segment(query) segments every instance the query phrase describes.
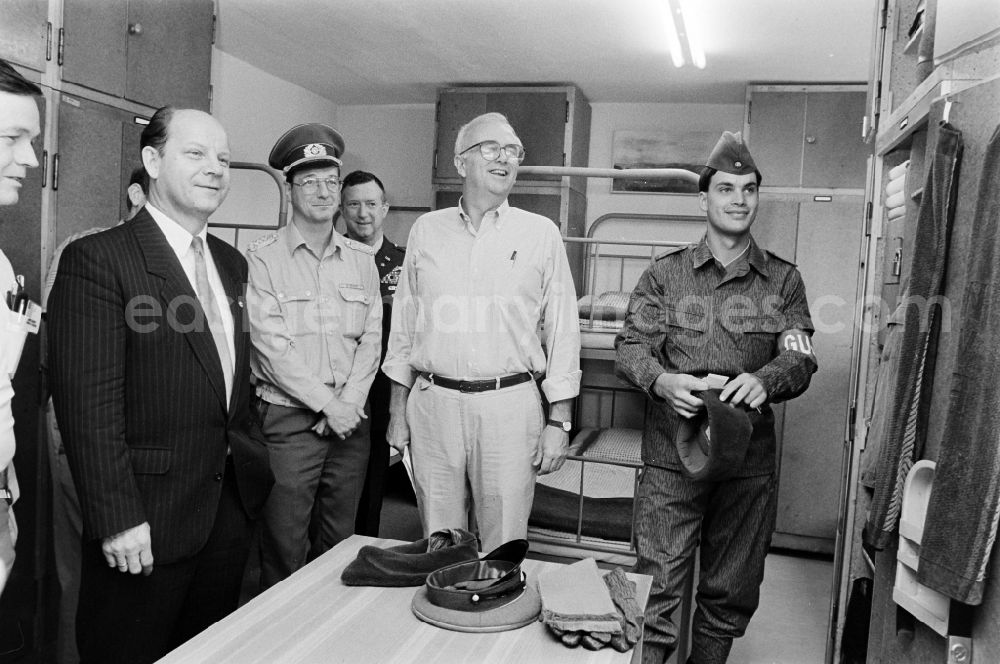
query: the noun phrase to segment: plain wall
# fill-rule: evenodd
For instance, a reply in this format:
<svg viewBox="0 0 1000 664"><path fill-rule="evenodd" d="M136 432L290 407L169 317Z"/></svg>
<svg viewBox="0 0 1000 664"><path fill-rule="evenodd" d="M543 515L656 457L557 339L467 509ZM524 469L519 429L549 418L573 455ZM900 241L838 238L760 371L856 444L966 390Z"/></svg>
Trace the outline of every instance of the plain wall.
<svg viewBox="0 0 1000 664"><path fill-rule="evenodd" d="M431 161L433 157L435 126L435 106L431 104L403 104L405 105L340 106L337 110L338 130L344 135L347 146L344 162L344 174L357 169L372 172L382 180L386 187L391 204L410 207L429 207L433 199L431 184Z"/></svg>
<svg viewBox="0 0 1000 664"><path fill-rule="evenodd" d="M384 236L403 246L407 241L410 229L421 212L398 208L428 208L432 205L431 166L435 141L435 104L403 104L399 105L364 105L342 106L337 108L338 130L345 136L346 150L342 172L344 176L354 170L363 170L376 174L386 187L390 210L383 227ZM343 232L343 222L338 222L337 228Z"/></svg>
<svg viewBox="0 0 1000 664"><path fill-rule="evenodd" d="M271 148L280 136L294 125L309 122L321 122L336 127L338 109L330 100L258 69L218 49L213 47L211 80L213 88L212 112L227 130L233 160L266 164ZM273 226L278 222L279 189L270 177L258 172L233 169L231 191L222 207L212 216L212 223L234 223ZM254 237L253 233L243 233L235 244L242 249ZM222 238L233 241L227 233L217 232Z"/></svg>
<svg viewBox="0 0 1000 664"><path fill-rule="evenodd" d="M621 130L640 130L668 136L693 131L702 131L718 137L724 130L741 131L743 124L743 104L592 103L592 119L590 139L589 167L609 168L613 166L612 149L614 132ZM611 213L668 214L703 216L696 195L622 192L612 192L612 180L604 178L590 178L587 187L587 227L602 216ZM714 145L714 140L705 146L705 160Z"/></svg>

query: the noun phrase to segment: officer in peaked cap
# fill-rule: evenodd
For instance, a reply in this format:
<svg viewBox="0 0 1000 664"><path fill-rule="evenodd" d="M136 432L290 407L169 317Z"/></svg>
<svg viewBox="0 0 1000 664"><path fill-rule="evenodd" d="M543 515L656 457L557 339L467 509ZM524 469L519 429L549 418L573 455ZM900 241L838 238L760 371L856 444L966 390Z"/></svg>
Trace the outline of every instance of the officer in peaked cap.
<svg viewBox="0 0 1000 664"><path fill-rule="evenodd" d="M269 157L269 165L284 172L292 212L289 224L254 241L248 248L249 280L247 303L254 352L252 358L258 408L276 482L262 513L261 585L265 588L278 582L352 533L368 462L370 442L366 400L381 357L382 309L379 278L371 247L337 233L333 222L340 200L340 166L345 144L340 134L327 125L314 123L295 126L278 139Z"/></svg>
<svg viewBox="0 0 1000 664"><path fill-rule="evenodd" d="M803 281L794 265L759 247L750 232L758 211L760 174L740 133L724 132L711 152L699 181L699 203L707 218L706 232L700 242L661 255L643 274L632 296L628 315L616 340L616 372L649 394L654 403L646 419L642 450L644 469L636 495L636 571L655 577L645 612L643 662L663 662L676 647L678 628L670 615L681 601L686 574L701 540L698 606L692 626L691 662L726 662L734 638L741 637L758 604L760 580L777 513L776 444L772 404L801 395L817 367L809 337L813 331ZM733 426L723 425L718 413L733 415ZM707 416L709 423L707 430L696 424Z"/></svg>
<svg viewBox="0 0 1000 664"><path fill-rule="evenodd" d="M340 158L345 149L345 142L342 136L330 126L319 123L299 124L285 132L276 142L269 155L268 162L271 167L282 171L287 177L296 169L306 164L315 166L326 163L339 167L343 164Z"/></svg>

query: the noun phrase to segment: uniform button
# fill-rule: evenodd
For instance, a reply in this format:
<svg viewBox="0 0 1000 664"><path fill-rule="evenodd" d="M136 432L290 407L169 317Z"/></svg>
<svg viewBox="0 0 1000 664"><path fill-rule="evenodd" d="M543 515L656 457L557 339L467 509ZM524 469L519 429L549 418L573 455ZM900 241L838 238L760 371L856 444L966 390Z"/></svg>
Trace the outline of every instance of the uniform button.
<svg viewBox="0 0 1000 664"><path fill-rule="evenodd" d="M311 292L307 290L305 293L305 296L311 296Z"/></svg>
<svg viewBox="0 0 1000 664"><path fill-rule="evenodd" d="M285 296L286 295L282 292L278 292L277 294L279 298L284 298Z"/></svg>
<svg viewBox="0 0 1000 664"><path fill-rule="evenodd" d="M223 473L218 473L214 475L213 479L218 482L222 481L223 477Z"/></svg>

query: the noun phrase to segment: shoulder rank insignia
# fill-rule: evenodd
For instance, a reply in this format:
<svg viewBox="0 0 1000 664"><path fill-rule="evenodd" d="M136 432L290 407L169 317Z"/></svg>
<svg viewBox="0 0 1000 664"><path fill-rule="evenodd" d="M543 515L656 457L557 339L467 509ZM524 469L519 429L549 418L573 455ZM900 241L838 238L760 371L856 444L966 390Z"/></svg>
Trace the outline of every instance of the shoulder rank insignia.
<svg viewBox="0 0 1000 664"><path fill-rule="evenodd" d="M765 249L765 252L768 256L782 262L792 266L796 266L796 263L782 257L770 250Z"/></svg>
<svg viewBox="0 0 1000 664"><path fill-rule="evenodd" d="M656 256L655 259L657 261L680 252L689 247L687 245L683 245L681 246L671 247Z"/></svg>
<svg viewBox="0 0 1000 664"><path fill-rule="evenodd" d="M247 249L248 251L253 252L261 248L269 245L275 242L278 238L277 231L257 238L250 243Z"/></svg>
<svg viewBox="0 0 1000 664"><path fill-rule="evenodd" d="M375 253L374 249L368 245L354 240L350 238L344 237L343 241L346 246L357 251L370 255L374 255Z"/></svg>

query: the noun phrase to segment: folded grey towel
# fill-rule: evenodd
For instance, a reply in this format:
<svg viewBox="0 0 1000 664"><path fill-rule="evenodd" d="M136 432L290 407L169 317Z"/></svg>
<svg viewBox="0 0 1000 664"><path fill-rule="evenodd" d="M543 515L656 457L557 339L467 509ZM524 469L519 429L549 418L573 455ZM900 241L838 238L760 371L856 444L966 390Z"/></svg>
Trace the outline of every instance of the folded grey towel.
<svg viewBox="0 0 1000 664"><path fill-rule="evenodd" d="M357 558L346 566L341 577L344 584L355 586L373 586L402 587L423 585L431 572L452 564L478 559L478 545L475 535L463 529L448 529L436 531L426 538L411 543L384 548L368 545L364 546L359 550Z"/></svg>

